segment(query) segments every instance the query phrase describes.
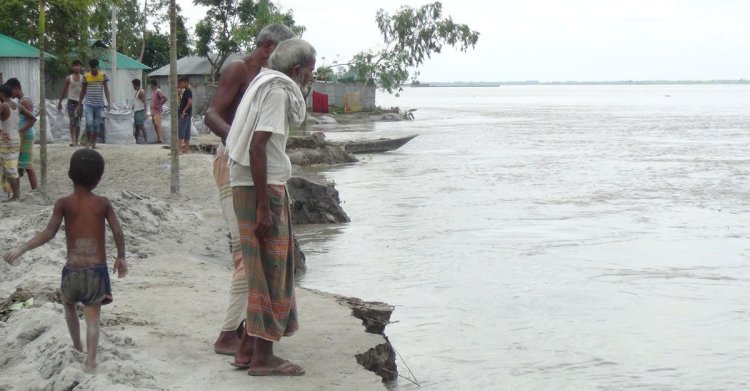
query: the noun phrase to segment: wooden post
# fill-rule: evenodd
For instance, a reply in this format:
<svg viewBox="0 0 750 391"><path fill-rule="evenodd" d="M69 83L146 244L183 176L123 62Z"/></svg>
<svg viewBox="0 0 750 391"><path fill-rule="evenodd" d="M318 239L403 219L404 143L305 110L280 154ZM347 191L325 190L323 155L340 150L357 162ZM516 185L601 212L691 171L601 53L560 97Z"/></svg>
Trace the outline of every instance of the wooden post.
<svg viewBox="0 0 750 391"><path fill-rule="evenodd" d="M45 68L45 26L46 22L45 11L45 0L40 0L39 5L39 25L38 29L39 35L39 70L40 74L39 78L40 88L39 126L40 136L40 157L41 172L40 185L42 192L46 192L47 188L47 167L47 134L46 113Z"/></svg>
<svg viewBox="0 0 750 391"><path fill-rule="evenodd" d="M110 59L111 69L110 81L108 85L111 101L107 102L111 111L113 107L113 102L116 98L117 82L117 21L117 6L113 2L111 14L111 27L112 31L111 48L111 61Z"/></svg>
<svg viewBox="0 0 750 391"><path fill-rule="evenodd" d="M176 16L176 0L170 0L170 71L169 76L170 98L170 118L171 126L170 130L171 160L170 193L174 195L180 193L180 181L179 177L180 169L179 165L178 132L179 103L177 95L177 67Z"/></svg>

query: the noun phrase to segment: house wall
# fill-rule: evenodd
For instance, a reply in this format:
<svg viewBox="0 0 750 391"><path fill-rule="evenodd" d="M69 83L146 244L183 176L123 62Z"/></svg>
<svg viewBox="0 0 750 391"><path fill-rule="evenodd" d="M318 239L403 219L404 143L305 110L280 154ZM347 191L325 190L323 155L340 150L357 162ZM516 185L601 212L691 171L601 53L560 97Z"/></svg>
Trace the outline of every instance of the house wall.
<svg viewBox="0 0 750 391"><path fill-rule="evenodd" d="M135 94L132 84L132 79L140 79L142 84L141 86L143 89L143 73L141 70L125 69L118 69L115 77L112 76L111 70L103 70L110 76L110 94L114 104L117 106L130 108L133 103Z"/></svg>
<svg viewBox="0 0 750 391"><path fill-rule="evenodd" d="M362 94L362 103L365 110L373 109L375 105L376 88L372 86L365 87L363 83L353 84L347 84L332 82L321 82L317 81L313 83L312 90L321 93L328 94L329 106L344 107L344 98L346 94L358 93L358 92ZM308 94L308 108L311 104L311 94Z"/></svg>
<svg viewBox="0 0 750 391"><path fill-rule="evenodd" d="M0 73L2 73L2 81L3 83L9 79L15 77L20 81L24 94L30 97L36 105L39 101L39 92L40 87L39 80L39 60L36 58L0 58Z"/></svg>

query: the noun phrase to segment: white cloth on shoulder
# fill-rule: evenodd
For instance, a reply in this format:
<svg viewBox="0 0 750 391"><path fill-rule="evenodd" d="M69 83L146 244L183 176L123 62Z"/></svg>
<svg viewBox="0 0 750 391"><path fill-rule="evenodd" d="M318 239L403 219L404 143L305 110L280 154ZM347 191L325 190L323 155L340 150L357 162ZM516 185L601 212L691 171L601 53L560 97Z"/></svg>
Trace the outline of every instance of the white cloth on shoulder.
<svg viewBox="0 0 750 391"><path fill-rule="evenodd" d="M250 166L250 156L249 149L252 136L258 122L258 115L263 103L271 90L276 87L281 87L287 94L287 114L290 125L298 126L304 121L306 114L306 103L299 87L291 78L280 72L264 68L249 85L238 107L226 141L226 148L231 159L235 162L244 166Z"/></svg>

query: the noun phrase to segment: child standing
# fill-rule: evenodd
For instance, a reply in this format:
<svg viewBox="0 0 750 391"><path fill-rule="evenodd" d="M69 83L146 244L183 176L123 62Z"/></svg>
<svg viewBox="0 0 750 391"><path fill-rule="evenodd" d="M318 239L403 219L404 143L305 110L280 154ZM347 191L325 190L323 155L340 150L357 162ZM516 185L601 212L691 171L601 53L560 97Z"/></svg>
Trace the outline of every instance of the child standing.
<svg viewBox="0 0 750 391"><path fill-rule="evenodd" d="M87 327L87 353L84 370L91 372L94 368L99 336L99 322L101 305L113 302L105 251L105 219L111 228L118 253L112 269L120 278L126 276L128 267L125 259L124 236L112 205L106 197L96 195L91 191L99 184L104 168L104 160L98 152L88 149L82 149L76 151L71 157L68 175L73 182L75 188L71 194L56 201L53 212L47 227L28 242L5 254L5 261L12 264L25 252L44 244L53 238L64 220L67 246L67 262L62 272L61 289L66 322L76 350L83 351L78 317L75 308L75 302L81 302L84 306L84 315Z"/></svg>

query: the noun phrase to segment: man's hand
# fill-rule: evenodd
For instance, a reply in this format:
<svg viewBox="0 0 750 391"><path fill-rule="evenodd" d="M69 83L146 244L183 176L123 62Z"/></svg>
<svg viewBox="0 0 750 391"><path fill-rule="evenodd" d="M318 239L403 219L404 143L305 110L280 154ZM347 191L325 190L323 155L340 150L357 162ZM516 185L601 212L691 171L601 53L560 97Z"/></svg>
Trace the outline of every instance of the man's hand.
<svg viewBox="0 0 750 391"><path fill-rule="evenodd" d="M10 142L10 136L8 132L4 131L0 131L0 138L2 141L7 143Z"/></svg>
<svg viewBox="0 0 750 391"><path fill-rule="evenodd" d="M256 225L254 229L254 233L257 239L261 241L268 235L273 227L273 222L270 210L268 206L264 207L258 207L256 211Z"/></svg>
<svg viewBox="0 0 750 391"><path fill-rule="evenodd" d="M4 260L9 264L14 265L14 266L18 264L17 260L20 256L22 253L19 248L16 248L15 250L9 251L4 254Z"/></svg>
<svg viewBox="0 0 750 391"><path fill-rule="evenodd" d="M105 105L104 108L105 111L109 111L110 110L110 106L109 105Z"/></svg>
<svg viewBox="0 0 750 391"><path fill-rule="evenodd" d="M113 273L117 273L118 278L122 278L126 276L128 272L128 266L126 261L124 257L117 257L113 265Z"/></svg>
<svg viewBox="0 0 750 391"><path fill-rule="evenodd" d="M62 106L61 102L58 102L57 107L57 109L60 113L62 110Z"/></svg>

